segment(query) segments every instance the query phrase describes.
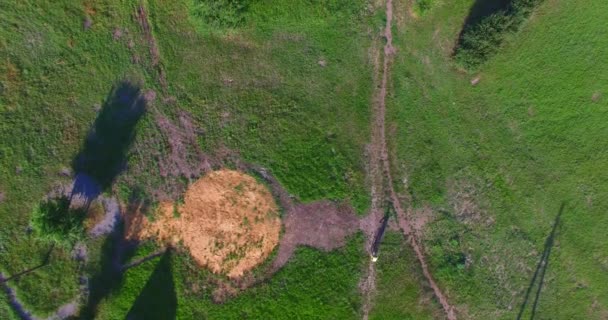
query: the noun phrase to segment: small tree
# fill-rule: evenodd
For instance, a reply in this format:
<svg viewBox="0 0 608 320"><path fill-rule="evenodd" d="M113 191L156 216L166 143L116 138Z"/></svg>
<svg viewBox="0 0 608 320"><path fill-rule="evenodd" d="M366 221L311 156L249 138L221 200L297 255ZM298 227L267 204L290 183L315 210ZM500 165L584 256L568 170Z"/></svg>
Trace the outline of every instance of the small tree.
<svg viewBox="0 0 608 320"><path fill-rule="evenodd" d="M35 233L43 240L61 245L72 245L84 237L84 230L83 223L86 213L85 209L76 209L70 208L70 199L66 196L62 196L57 198L43 201L34 209L32 217L32 226Z"/></svg>

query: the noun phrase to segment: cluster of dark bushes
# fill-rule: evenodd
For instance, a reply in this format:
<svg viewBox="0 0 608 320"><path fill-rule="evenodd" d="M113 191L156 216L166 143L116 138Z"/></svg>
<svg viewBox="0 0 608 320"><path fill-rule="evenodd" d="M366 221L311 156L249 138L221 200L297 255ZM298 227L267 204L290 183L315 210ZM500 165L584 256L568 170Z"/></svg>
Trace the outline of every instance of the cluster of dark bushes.
<svg viewBox="0 0 608 320"><path fill-rule="evenodd" d="M32 227L36 234L41 240L68 247L73 245L84 237L84 229L83 222L86 216L86 208L72 208L70 198L66 196L62 196L42 201L33 211L32 220Z"/></svg>
<svg viewBox="0 0 608 320"><path fill-rule="evenodd" d="M472 23L465 26L460 36L454 55L457 62L468 69L474 69L498 51L506 36L510 33L517 31L520 26L529 16L537 5L544 0L511 0L507 6L484 17L477 19Z"/></svg>
<svg viewBox="0 0 608 320"><path fill-rule="evenodd" d="M193 6L191 11L192 15L201 20L206 24L216 28L233 28L239 26L244 22L245 18L244 14L253 0L194 0Z"/></svg>

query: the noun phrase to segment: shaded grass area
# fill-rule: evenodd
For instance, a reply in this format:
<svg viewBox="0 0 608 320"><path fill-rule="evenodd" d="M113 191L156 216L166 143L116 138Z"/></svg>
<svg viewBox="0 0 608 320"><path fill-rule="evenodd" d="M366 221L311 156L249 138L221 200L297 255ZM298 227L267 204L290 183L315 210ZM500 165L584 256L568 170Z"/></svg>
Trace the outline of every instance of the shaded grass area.
<svg viewBox="0 0 608 320"><path fill-rule="evenodd" d="M12 308L10 304L7 296L5 292L1 292L0 295L0 317L1 319L12 320L17 320L19 319Z"/></svg>
<svg viewBox="0 0 608 320"><path fill-rule="evenodd" d="M393 88L388 107L390 120L395 127L390 143L396 155L392 162L398 182L394 187L404 190L402 178L408 176L407 185L416 206L431 205L437 217L429 227L423 241L435 276L459 310L460 317L510 319L515 318L542 252L545 240L561 203L568 201L549 261L536 313L537 318L549 317L567 319L580 317L599 318L606 314L608 299L604 286L608 244L602 234L608 223L605 214L608 204L600 195L607 191L605 141L608 136L606 121L606 101L603 96L608 80L605 75L608 66L598 59L606 54L608 43L597 31L607 12L604 3L581 7L573 1L546 2L518 34L508 37L502 51L492 58L474 75L455 72L449 51L473 2L457 1L436 7L423 19L411 22L404 33L397 34L396 42L400 49L393 71ZM469 81L478 76L481 81L474 87Z"/></svg>
<svg viewBox="0 0 608 320"><path fill-rule="evenodd" d="M222 304L216 304L211 301L211 296L214 285L208 272L200 269L192 259L182 253L176 254L171 258L171 264L162 261L147 262L136 268L128 270L120 290L111 296L100 305L97 319L110 319L121 318L141 304L149 306L155 305L161 308L169 308L175 302L177 306L176 319L259 318L286 319L294 318L353 319L359 318L360 298L357 286L361 272L362 262L368 257L363 250L363 239L360 234L349 241L346 247L326 254L311 248L300 248L289 264L269 280L253 287ZM146 288L151 281L155 288L165 288L174 282L177 299L165 298L159 294L145 294ZM170 294L170 290L162 290L164 294ZM159 268L166 271L159 275Z"/></svg>
<svg viewBox="0 0 608 320"><path fill-rule="evenodd" d="M167 250L161 257L149 278L127 314L126 319L149 319L170 320L176 318L177 300L172 270L172 250Z"/></svg>
<svg viewBox="0 0 608 320"><path fill-rule="evenodd" d="M370 313L370 319L436 319L441 317L442 311L437 303L431 301L433 296L421 273L417 259L404 239L402 233L387 232L382 244L382 249L379 259L376 263L377 271L377 291L373 301L373 308Z"/></svg>
<svg viewBox="0 0 608 320"><path fill-rule="evenodd" d="M80 152L74 159L72 165L73 170L78 173L83 173L91 177L98 183L102 190L107 190L113 183L119 174L126 169L128 152L135 138L135 128L137 123L146 111L146 102L139 85L123 80L116 84L112 89L101 108ZM74 193L81 193L76 183Z"/></svg>
<svg viewBox="0 0 608 320"><path fill-rule="evenodd" d="M103 240L94 259L88 266L91 275L88 281L89 291L87 300L80 311L79 315L81 319L93 319L97 317L99 304L110 295L114 294L120 290L125 276L122 266L135 254L137 248L136 243L125 240L123 236L123 225L119 225L117 230Z"/></svg>

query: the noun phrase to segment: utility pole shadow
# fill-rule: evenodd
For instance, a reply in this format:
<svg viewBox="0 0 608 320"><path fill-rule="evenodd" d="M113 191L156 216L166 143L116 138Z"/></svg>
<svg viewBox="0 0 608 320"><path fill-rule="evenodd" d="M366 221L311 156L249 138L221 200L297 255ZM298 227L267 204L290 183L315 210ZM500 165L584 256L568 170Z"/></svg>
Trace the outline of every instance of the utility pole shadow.
<svg viewBox="0 0 608 320"><path fill-rule="evenodd" d="M158 263L150 277L126 316L126 320L135 320L139 319L154 320L154 319L171 320L176 319L177 299L173 277L172 268L172 250L169 248L162 253L162 257Z"/></svg>
<svg viewBox="0 0 608 320"><path fill-rule="evenodd" d="M517 320L522 319L530 298L534 286L538 278L538 285L532 305L532 309L530 315L530 319L534 319L538 305L542 289L551 251L553 246L557 228L560 222L560 219L566 203L562 202L558 213L555 219L551 232L545 242L544 250L541 256L541 258L537 266L530 283L526 291L525 297L517 317Z"/></svg>
<svg viewBox="0 0 608 320"><path fill-rule="evenodd" d="M37 266L31 268L20 272L3 279L0 279L0 282L5 283L3 282L7 282L10 280L15 279L28 274L49 264L50 261L50 257L54 249L55 245L53 243L50 248L45 255L45 256L41 264Z"/></svg>

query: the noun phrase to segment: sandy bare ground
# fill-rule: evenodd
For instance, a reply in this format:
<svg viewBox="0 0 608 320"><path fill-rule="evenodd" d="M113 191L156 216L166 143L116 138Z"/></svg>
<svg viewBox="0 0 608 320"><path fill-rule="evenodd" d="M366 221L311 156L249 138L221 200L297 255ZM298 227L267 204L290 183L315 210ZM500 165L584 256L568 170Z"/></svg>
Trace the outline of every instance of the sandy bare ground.
<svg viewBox="0 0 608 320"><path fill-rule="evenodd" d="M234 280L264 261L278 244L281 227L278 208L269 190L252 177L241 172L230 170L219 170L208 174L191 185L185 195L184 204L162 203L160 207L160 216L152 222L139 213L127 218L127 238L136 239L155 238L169 244L176 244L182 242L196 262L216 273L224 273Z"/></svg>
<svg viewBox="0 0 608 320"><path fill-rule="evenodd" d="M372 169L381 168L384 182L379 185L372 176L372 211L369 218L372 222L379 221L378 217L382 213L375 207L382 204L382 197L385 193L392 203L397 215L399 227L413 249L420 264L425 277L443 308L449 320L456 320L456 315L454 310L443 293L434 280L430 272L424 255L409 217L404 210L392 184L393 179L391 174L389 157L385 134L385 120L387 87L390 70L390 66L395 50L393 46L392 30L393 8L393 0L386 0L386 24L384 34L386 41L384 48L381 84L374 100L373 115L374 127L372 131L372 142L371 151L376 154L369 155ZM367 278L362 281L362 289L365 296L363 308L363 319L367 319L371 306L371 299L375 286L375 273L374 266L370 264ZM368 225L361 225L368 238L368 243L373 240L373 233ZM376 189L380 185L386 188L383 193L378 193ZM372 170L369 172L375 176L376 172ZM381 164L374 163L380 158Z"/></svg>

